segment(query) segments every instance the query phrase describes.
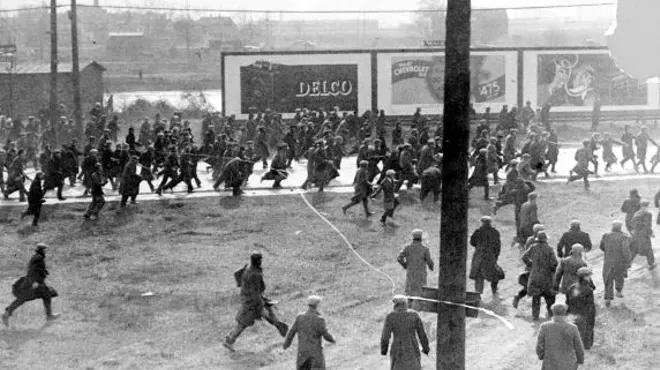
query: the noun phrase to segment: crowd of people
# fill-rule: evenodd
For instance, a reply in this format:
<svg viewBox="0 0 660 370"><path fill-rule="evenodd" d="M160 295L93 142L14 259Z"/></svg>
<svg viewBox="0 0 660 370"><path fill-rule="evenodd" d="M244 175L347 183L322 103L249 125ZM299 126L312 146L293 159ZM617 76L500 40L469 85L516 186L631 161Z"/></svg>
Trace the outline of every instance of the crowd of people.
<svg viewBox="0 0 660 370"><path fill-rule="evenodd" d="M431 192L437 202L442 182L442 124L430 122L418 109L411 119L411 128L405 135L400 122L389 129L384 111L351 112L298 109L294 118L285 122L280 114L271 111L250 113L247 122L240 124L233 115L208 114L202 121L201 138L196 138L190 124L177 111L168 121L159 116L143 119L137 132L130 126L123 142L117 142L121 126L117 116L108 121L98 103L90 113L90 120L84 130L85 144L81 149L73 133L58 149L50 133L55 129L41 118L30 117L26 126L0 115L0 135L7 141L0 153L0 187L6 200L16 191L20 200L29 202L23 217L32 215L36 227L46 191L56 190L59 200L63 200L62 187L82 181L85 196L92 196L85 218L97 219L105 203L104 190L109 185L121 195L120 207L135 203L143 180L152 191L159 195L183 182L191 193L202 184L197 174L199 161L206 164L206 171L213 171L214 190L223 185L238 196L258 163L266 170L261 181L274 181L273 188L280 188L295 160L307 159L307 177L301 188L316 186L320 192L340 173L343 158L356 153L355 193L342 212L362 203L366 217L373 215L368 202L383 193L383 226L399 206L398 193L405 184L408 189L421 182L420 199L424 200ZM575 315L577 336L572 357L553 354L548 338L570 332L544 327L539 336L537 354L545 361L582 362L583 350L591 347L596 316L592 272L582 256L593 248L590 236L580 229L580 221L574 220L557 245L556 254L538 217L536 182L540 173L547 177L554 173L560 146L556 131L549 120L549 105L535 112L529 103L520 111L504 107L494 128L488 108L473 134L469 188L484 187L484 200L493 203L493 215L503 206L515 205L516 239L526 268L517 281L524 287L513 299L513 308L526 296L532 297L532 319L540 320L541 299L545 300L548 317ZM243 298L235 329L222 342L230 351L241 332L262 317L275 326L284 338L287 349L296 333L300 340L298 366L324 367L320 337L334 343L318 310L321 298L313 296L308 299L309 311L297 317L292 327L279 320L272 309L275 303L263 297L265 286L261 273L261 255L253 255L250 264L235 274ZM407 272L406 295L393 298L394 312L387 316L381 342L381 352L386 355L392 334L395 338L390 351L393 369L416 369L420 363L418 337L424 353L429 353L428 342L418 315L408 307L426 284L426 270L435 268L427 247L422 244L422 230L414 230L412 243L404 248L396 259ZM603 274L606 306L622 293L627 270L637 254L647 257L650 270L655 267L652 246L652 216L637 192L633 191L622 207L630 237L622 231L623 222L613 222L611 231L602 236L599 247L605 254ZM582 179L589 189L588 175L598 175L600 149L606 170L631 160L634 168L646 171L648 143L658 146L644 125L635 136L626 125L619 142L608 133L592 135L575 153L576 166L570 171L568 182ZM475 291L482 293L487 280L494 295L505 273L497 263L501 248L501 236L489 216L482 217L482 226L472 234L469 244L475 248L469 278L475 280ZM2 316L6 325L15 307L30 299L44 298L48 317L55 317L50 310L50 298L57 294L47 288L28 299L16 288L17 301ZM489 196L490 178L498 185L501 170L507 172L496 200ZM59 130L74 130L72 122L62 115ZM566 294L566 306L555 302L556 293ZM25 170L30 163L38 171L31 180ZM28 283L46 286L42 277L27 279ZM614 143L622 146L621 163L613 150ZM660 151L651 161L651 172L660 161ZM569 324L560 319L552 323L558 326ZM520 131L526 136L522 143L517 142ZM36 251L43 259L45 245ZM272 159L270 148L277 149ZM25 180L32 181L27 191ZM660 192L655 199L660 204Z"/></svg>

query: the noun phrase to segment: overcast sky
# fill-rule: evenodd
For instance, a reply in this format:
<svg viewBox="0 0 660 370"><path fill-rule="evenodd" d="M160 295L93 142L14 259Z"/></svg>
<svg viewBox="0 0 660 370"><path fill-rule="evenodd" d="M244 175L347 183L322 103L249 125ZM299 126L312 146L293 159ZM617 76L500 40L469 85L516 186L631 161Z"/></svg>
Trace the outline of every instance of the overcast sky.
<svg viewBox="0 0 660 370"><path fill-rule="evenodd" d="M417 1L385 0L334 0L330 2L326 0L211 0L100 0L100 5L119 5L165 7L228 9L293 10L388 10L417 9ZM473 8L539 6L580 4L614 2L614 0L472 0ZM550 10L536 11L510 12L511 17L526 16L537 14L544 18L579 14L583 17L588 17L592 19L600 15L609 16L613 12L613 7L597 8L582 8L582 13L575 13L579 10ZM355 15L316 15L292 16L284 15L282 19L300 18L309 19L350 18L354 19L375 18L386 24L408 22L412 19L410 14L378 15L361 16ZM29 6L48 5L50 0L0 0L0 8L9 9ZM78 4L92 4L94 0L78 0ZM70 0L58 0L58 4L68 4ZM280 19L280 15L273 15L274 20ZM263 14L258 14L255 18L263 18Z"/></svg>

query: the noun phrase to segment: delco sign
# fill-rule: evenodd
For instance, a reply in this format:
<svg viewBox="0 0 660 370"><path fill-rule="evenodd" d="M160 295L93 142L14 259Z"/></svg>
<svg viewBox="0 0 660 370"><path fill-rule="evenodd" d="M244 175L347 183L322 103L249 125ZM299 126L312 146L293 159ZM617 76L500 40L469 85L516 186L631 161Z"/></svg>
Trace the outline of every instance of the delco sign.
<svg viewBox="0 0 660 370"><path fill-rule="evenodd" d="M323 107L333 107L338 106L342 110L353 110L357 108L358 64L305 64L293 65L279 64L258 60L248 66L240 67L241 95L241 113L246 114L251 106L262 112L268 109L282 113L289 113L294 112L296 108L306 107L312 109Z"/></svg>
<svg viewBox="0 0 660 370"><path fill-rule="evenodd" d="M299 82L299 91L295 96L299 98L308 97L326 97L349 96L353 91L353 85L351 81L315 81L311 82Z"/></svg>

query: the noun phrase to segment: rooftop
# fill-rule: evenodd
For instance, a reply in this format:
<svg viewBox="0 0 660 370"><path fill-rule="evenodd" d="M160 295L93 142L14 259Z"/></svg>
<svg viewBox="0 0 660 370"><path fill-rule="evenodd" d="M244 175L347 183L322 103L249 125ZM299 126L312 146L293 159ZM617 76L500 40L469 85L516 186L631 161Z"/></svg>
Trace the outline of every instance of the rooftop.
<svg viewBox="0 0 660 370"><path fill-rule="evenodd" d="M50 64L28 63L17 63L13 72L13 74L46 74L50 73ZM58 73L72 73L72 63L58 63ZM107 70L103 66L93 60L88 62L80 63L79 67L81 71L93 65L99 67L103 71ZM9 74L9 72L3 69L0 69L0 74Z"/></svg>

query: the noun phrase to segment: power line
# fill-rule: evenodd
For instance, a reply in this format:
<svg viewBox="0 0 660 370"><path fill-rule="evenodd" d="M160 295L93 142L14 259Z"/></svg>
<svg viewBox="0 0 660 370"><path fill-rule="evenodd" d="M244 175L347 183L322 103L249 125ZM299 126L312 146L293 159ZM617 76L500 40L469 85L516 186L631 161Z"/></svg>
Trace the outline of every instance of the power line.
<svg viewBox="0 0 660 370"><path fill-rule="evenodd" d="M277 10L255 9L230 9L208 8L188 8L166 7L136 6L118 6L108 5L98 6L86 4L79 4L78 7L91 8L99 8L119 10L144 10L157 11L206 12L229 13L252 13L269 14L273 13L286 14L380 14L421 13L432 13L440 11L442 9L398 9L376 10ZM602 2L600 3L594 3L559 5L531 6L506 7L488 8L474 8L473 11L492 11L515 10L532 10L578 8L595 7L616 6L615 2ZM8 9L1 9L0 13L4 13L43 9L49 7L38 6L33 7ZM69 8L69 5L58 5L57 8Z"/></svg>

